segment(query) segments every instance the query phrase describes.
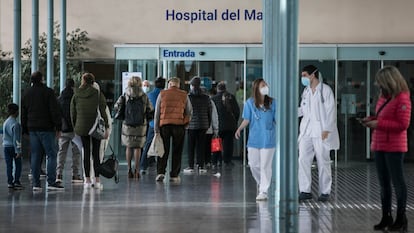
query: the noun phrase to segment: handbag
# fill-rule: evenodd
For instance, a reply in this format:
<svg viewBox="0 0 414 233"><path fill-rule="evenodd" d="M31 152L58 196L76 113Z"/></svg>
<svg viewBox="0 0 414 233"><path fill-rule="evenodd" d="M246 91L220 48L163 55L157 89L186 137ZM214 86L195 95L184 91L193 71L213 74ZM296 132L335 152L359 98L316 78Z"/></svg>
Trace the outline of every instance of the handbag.
<svg viewBox="0 0 414 233"><path fill-rule="evenodd" d="M211 140L211 151L212 153L217 152L221 152L223 148L222 147L222 139L219 137L213 137Z"/></svg>
<svg viewBox="0 0 414 233"><path fill-rule="evenodd" d="M115 180L115 184L119 182L118 171L119 162L112 149L111 145L109 143L109 147L111 151L111 153L107 159L105 160L98 166L97 171L99 174L109 179L112 178L116 179Z"/></svg>
<svg viewBox="0 0 414 233"><path fill-rule="evenodd" d="M147 153L147 157L156 156L157 156L161 158L163 157L165 151L163 142L162 138L160 134L155 134L149 149Z"/></svg>
<svg viewBox="0 0 414 233"><path fill-rule="evenodd" d="M98 103L97 112L97 116L93 125L90 130L88 134L93 137L100 140L105 138L105 133L106 129L105 126L105 122L99 110L99 97L100 93L98 93Z"/></svg>

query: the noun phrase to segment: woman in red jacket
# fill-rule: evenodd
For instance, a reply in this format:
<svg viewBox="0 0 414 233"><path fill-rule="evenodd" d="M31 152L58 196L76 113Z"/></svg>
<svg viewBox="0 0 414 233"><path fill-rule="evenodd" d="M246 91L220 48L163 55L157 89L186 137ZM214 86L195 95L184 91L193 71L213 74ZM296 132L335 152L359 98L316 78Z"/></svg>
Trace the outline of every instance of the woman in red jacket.
<svg viewBox="0 0 414 233"><path fill-rule="evenodd" d="M376 76L376 82L380 89L380 95L376 107L376 116L362 119L362 123L367 127L373 129L371 149L374 152L378 176L381 189L382 218L379 224L374 226L374 230L383 230L387 228L391 231L407 230L406 206L407 198L407 190L403 170L403 161L405 152L408 150L407 141L407 129L410 123L411 107L410 94L408 86L398 69L392 66L387 66L379 70ZM391 180L394 187L397 199L397 216L394 223L391 213L392 193Z"/></svg>

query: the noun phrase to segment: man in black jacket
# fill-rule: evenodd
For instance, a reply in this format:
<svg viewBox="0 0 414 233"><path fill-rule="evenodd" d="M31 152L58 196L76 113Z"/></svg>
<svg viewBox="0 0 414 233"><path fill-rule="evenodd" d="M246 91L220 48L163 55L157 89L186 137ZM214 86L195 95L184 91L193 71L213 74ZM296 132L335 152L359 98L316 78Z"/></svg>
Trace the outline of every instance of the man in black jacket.
<svg viewBox="0 0 414 233"><path fill-rule="evenodd" d="M43 154L42 149L44 150L47 160L47 190L63 190L64 188L60 185L56 183L56 169L57 151L56 138L60 137L61 127L61 114L57 99L53 90L47 87L42 83L43 77L42 72L36 71L31 76L31 80L32 86L26 90L21 102L22 108L22 125L23 133L29 133L30 138L31 160L32 179L33 191L41 191L40 178L41 158Z"/></svg>
<svg viewBox="0 0 414 233"><path fill-rule="evenodd" d="M75 83L73 79L67 79L65 88L58 99L62 113L62 132L61 136L58 141L59 145L59 150L57 156L57 166L56 170L57 176L56 182L60 184L63 180L63 172L67 154L70 144L72 148L72 183L84 183L80 175L79 176L80 158L80 152L76 144L72 141L75 135L74 132L72 122L71 123L70 106L71 100L74 93L74 87Z"/></svg>

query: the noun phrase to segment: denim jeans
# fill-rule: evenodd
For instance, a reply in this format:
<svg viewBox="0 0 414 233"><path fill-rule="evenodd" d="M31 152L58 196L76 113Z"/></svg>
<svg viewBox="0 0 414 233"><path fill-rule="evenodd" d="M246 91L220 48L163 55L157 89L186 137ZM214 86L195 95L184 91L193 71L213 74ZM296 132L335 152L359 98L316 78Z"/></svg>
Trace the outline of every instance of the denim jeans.
<svg viewBox="0 0 414 233"><path fill-rule="evenodd" d="M21 157L17 158L16 159L16 155L14 147L4 147L4 155L6 164L6 168L7 178L8 184L12 185L16 183L20 183L20 179L22 167L22 161ZM15 168L15 173L13 178L13 162L14 160Z"/></svg>
<svg viewBox="0 0 414 233"><path fill-rule="evenodd" d="M33 186L40 186L40 179L41 161L43 154L43 150L46 155L47 163L47 184L51 185L55 184L56 180L57 151L57 147L56 132L42 131L33 131L29 133L30 137L31 157L32 181Z"/></svg>
<svg viewBox="0 0 414 233"><path fill-rule="evenodd" d="M392 199L392 193L391 180L394 187L396 195L397 203L397 214L401 215L405 213L406 208L407 196L407 189L404 177L403 166L404 153L400 152L385 152L375 151L375 157L376 165L381 191L381 197L382 209L383 213L391 213Z"/></svg>
<svg viewBox="0 0 414 233"><path fill-rule="evenodd" d="M146 170L148 167L148 161L147 154L153 139L154 135L154 128L152 127L148 127L147 133L146 140L143 151L142 155L140 159L140 166L142 170Z"/></svg>

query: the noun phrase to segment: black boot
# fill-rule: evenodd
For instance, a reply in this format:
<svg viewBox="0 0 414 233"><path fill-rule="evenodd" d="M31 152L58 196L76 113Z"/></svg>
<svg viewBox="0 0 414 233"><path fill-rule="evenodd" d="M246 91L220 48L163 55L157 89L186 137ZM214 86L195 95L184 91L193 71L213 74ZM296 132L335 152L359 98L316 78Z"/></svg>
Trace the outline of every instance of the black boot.
<svg viewBox="0 0 414 233"><path fill-rule="evenodd" d="M388 227L390 227L393 223L393 219L390 213L386 214L383 214L383 216L379 224L374 225L374 230L384 230Z"/></svg>
<svg viewBox="0 0 414 233"><path fill-rule="evenodd" d="M403 232L407 232L407 227L408 223L407 222L407 218L405 214L406 213L398 215L397 213L397 218L395 222L387 229L390 231Z"/></svg>

